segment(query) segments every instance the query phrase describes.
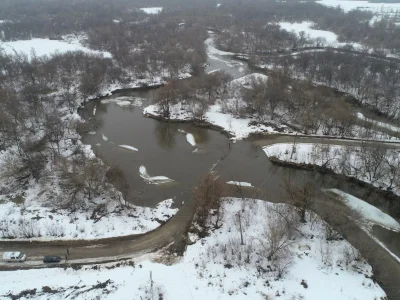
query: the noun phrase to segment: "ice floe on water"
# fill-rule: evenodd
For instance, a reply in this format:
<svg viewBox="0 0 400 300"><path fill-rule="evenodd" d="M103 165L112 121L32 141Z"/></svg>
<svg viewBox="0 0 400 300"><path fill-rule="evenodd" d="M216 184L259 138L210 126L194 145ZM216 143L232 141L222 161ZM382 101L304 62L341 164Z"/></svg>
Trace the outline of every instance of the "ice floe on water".
<svg viewBox="0 0 400 300"><path fill-rule="evenodd" d="M165 176L150 176L150 175L147 171L146 167L142 165L139 169L139 174L147 183L152 184L162 184L167 183L175 181Z"/></svg>
<svg viewBox="0 0 400 300"><path fill-rule="evenodd" d="M138 151L138 149L132 146L126 145L119 145L119 147L130 150L134 151Z"/></svg>
<svg viewBox="0 0 400 300"><path fill-rule="evenodd" d="M103 134L102 133L102 138L104 141L108 141L108 137Z"/></svg>
<svg viewBox="0 0 400 300"><path fill-rule="evenodd" d="M114 103L118 105L123 107L126 106L138 106L138 107L142 106L143 102L146 99L138 97L120 96L122 97L119 97L111 99L105 99L101 100L101 103L104 104Z"/></svg>
<svg viewBox="0 0 400 300"><path fill-rule="evenodd" d="M117 105L122 106L131 106L132 104L132 102L125 100L124 101L116 102Z"/></svg>
<svg viewBox="0 0 400 300"><path fill-rule="evenodd" d="M192 134L188 133L187 132L186 137L187 142L193 146L196 146L196 142L194 136Z"/></svg>
<svg viewBox="0 0 400 300"><path fill-rule="evenodd" d="M242 187L252 187L252 184L247 182L232 181L228 181L227 184L232 185L234 185Z"/></svg>

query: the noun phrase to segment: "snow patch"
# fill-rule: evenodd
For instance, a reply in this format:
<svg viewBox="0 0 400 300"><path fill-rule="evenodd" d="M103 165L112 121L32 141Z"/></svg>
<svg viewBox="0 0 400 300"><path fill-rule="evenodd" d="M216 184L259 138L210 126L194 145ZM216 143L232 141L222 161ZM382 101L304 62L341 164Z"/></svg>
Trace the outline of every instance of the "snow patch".
<svg viewBox="0 0 400 300"><path fill-rule="evenodd" d="M357 211L361 214L363 219L368 222L379 225L393 231L400 231L400 224L393 218L376 207L370 204L365 201L351 195L340 190L336 189L330 189L328 190L340 196L347 206Z"/></svg>
<svg viewBox="0 0 400 300"><path fill-rule="evenodd" d="M281 22L277 24L283 29L290 32L294 32L298 35L302 31L306 33L311 39L321 38L325 39L328 44L335 46L343 46L349 43L338 43L338 36L333 32L323 30L313 29L314 23L309 21L304 21L300 23ZM354 47L359 48L363 46L358 43L351 43Z"/></svg>
<svg viewBox="0 0 400 300"><path fill-rule="evenodd" d="M395 132L400 132L400 127L395 126L385 123L373 120L365 117L362 113L358 112L356 115L358 119L371 123L379 127L385 128Z"/></svg>
<svg viewBox="0 0 400 300"><path fill-rule="evenodd" d="M102 133L102 138L104 141L108 141L108 137L103 134Z"/></svg>
<svg viewBox="0 0 400 300"><path fill-rule="evenodd" d="M400 9L400 3L376 3L368 1L361 1L355 0L357 1L339 0L320 0L315 2L330 7L337 7L339 6L346 12L356 9L371 11L371 12L379 14L384 13L394 13Z"/></svg>

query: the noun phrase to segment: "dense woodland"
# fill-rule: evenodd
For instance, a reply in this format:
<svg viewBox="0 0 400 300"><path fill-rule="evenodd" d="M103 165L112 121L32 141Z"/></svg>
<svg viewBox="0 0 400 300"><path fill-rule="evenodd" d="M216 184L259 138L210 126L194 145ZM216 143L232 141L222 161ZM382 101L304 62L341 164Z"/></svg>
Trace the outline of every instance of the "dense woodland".
<svg viewBox="0 0 400 300"><path fill-rule="evenodd" d="M220 45L230 51L243 52L265 52L290 47L297 48L306 45L314 45L319 46L326 45L326 41L320 39L316 41L307 41L304 36L300 39L270 24L281 21L298 21L309 20L315 23L316 28L324 30L332 31L338 35L341 42L357 42L377 50L385 49L396 54L400 48L400 29L395 22L399 19L397 14L379 18L371 24L372 13L365 11L352 11L346 14L341 8L331 8L323 6L312 1L307 2L301 1L278 2L267 0L257 0L249 2L244 0L234 0L224 3L217 8L217 2L213 0L201 1L189 1L176 0L172 1L156 0L151 2L138 0L134 1L120 0L111 2L106 0L62 1L4 0L0 12L0 20L6 20L0 27L3 34L3 40L28 39L34 37L42 37L61 38L62 35L74 32L105 31L103 37L107 36L109 30L115 30L114 33L122 33L126 38L126 30L136 35L132 38L145 38L139 24L148 21L148 15L137 9L142 7L157 6L164 7L163 16L150 19L159 25L165 21L164 27L166 32L175 31L180 22L185 22L185 27L212 27L221 31ZM169 37L164 35L162 30L156 30L151 32L164 38ZM116 20L123 24L119 26L114 25ZM108 47L112 45L102 45L100 47ZM195 30L188 34L195 34Z"/></svg>
<svg viewBox="0 0 400 300"><path fill-rule="evenodd" d="M331 50L320 52L306 52L293 56L271 57L254 57L252 62L258 65L271 65L277 67L288 77L301 78L306 78L314 83L328 86L340 91L348 93L352 95L361 103L397 120L399 116L399 99L400 71L398 62L384 60L362 55L356 55L349 53L342 53Z"/></svg>

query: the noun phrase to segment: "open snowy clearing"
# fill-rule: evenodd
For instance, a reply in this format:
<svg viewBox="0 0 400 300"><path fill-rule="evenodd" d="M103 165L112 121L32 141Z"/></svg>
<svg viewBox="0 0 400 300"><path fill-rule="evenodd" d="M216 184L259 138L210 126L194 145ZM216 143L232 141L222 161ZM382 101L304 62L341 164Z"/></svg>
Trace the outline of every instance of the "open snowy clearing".
<svg viewBox="0 0 400 300"><path fill-rule="evenodd" d="M306 300L324 299L329 300L347 299L366 300L380 299L386 294L370 277L372 273L371 268L364 260L345 259L344 253L350 253L351 257L358 257L357 251L346 240L326 242L323 232L325 224L320 220L315 223L313 228L308 225L301 225L301 231L305 233L304 237L296 236L290 247L291 263L287 273L279 280L270 263L263 255L259 240L268 226L268 219L275 216L274 210L283 204L272 204L259 200L226 199L223 205L225 211L222 228L216 230L209 236L188 247L184 256L173 264L168 266L157 262L163 261L160 255L151 261L147 258L138 259L134 264L130 262L95 266L86 266L79 270L58 268L3 272L2 283L0 287L0 295L5 295L11 291L14 295L24 290L37 288L36 293L28 299L150 299L157 299L161 293L164 300L189 299L199 300L208 299L230 300L235 299L263 299ZM243 224L244 245L240 245L240 237L236 214L241 211L243 215ZM153 294L150 285L150 272L153 280ZM109 280L108 284L92 287ZM326 248L330 254L325 256Z"/></svg>
<svg viewBox="0 0 400 300"><path fill-rule="evenodd" d="M361 1L333 0L320 0L316 2L326 6L335 7L339 6L346 12L355 9L367 10L379 14L383 12L389 13L394 11L400 10L400 3L377 3L366 1Z"/></svg>
<svg viewBox="0 0 400 300"><path fill-rule="evenodd" d="M173 182L175 181L165 176L150 176L145 166L140 166L139 169L139 174L147 183L152 184L163 184Z"/></svg>
<svg viewBox="0 0 400 300"><path fill-rule="evenodd" d="M82 51L88 53L102 55L105 57L111 58L113 56L108 52L103 52L90 49L83 46L78 43L69 43L65 41L55 40L43 39L35 38L37 39L26 40L22 40L7 42L0 43L0 47L4 49L7 54L22 53L28 55L31 59L31 52L33 48L37 56L50 55L56 53L56 52L63 53L70 51Z"/></svg>
<svg viewBox="0 0 400 300"><path fill-rule="evenodd" d="M306 32L304 33L313 39L320 38L324 38L329 45L339 47L345 45L349 43L342 43L338 42L338 36L334 33L329 31L314 29L312 28L315 24L309 21L304 21L300 23L281 22L277 24L283 29L290 32L292 31L299 35L300 32ZM351 43L354 47L359 48L363 46L358 43Z"/></svg>
<svg viewBox="0 0 400 300"><path fill-rule="evenodd" d="M159 14L163 9L163 7L148 7L144 8L141 8L139 9L147 14Z"/></svg>
<svg viewBox="0 0 400 300"><path fill-rule="evenodd" d="M393 218L376 207L360 199L342 191L337 189L330 189L328 190L340 196L347 206L356 211L360 213L364 222L368 222L372 225L379 225L393 231L400 231L400 224Z"/></svg>

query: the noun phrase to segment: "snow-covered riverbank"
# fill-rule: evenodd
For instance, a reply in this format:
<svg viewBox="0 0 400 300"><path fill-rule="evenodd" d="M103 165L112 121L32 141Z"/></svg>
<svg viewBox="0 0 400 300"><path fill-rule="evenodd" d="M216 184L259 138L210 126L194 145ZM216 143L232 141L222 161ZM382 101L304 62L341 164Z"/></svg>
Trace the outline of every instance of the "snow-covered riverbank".
<svg viewBox="0 0 400 300"><path fill-rule="evenodd" d="M216 230L209 236L188 247L187 251L182 258L167 259L157 255L143 257L135 262L116 263L98 266L86 266L78 270L59 268L5 272L0 287L0 295L6 295L10 290L14 295L26 290L37 289L30 299L42 299L48 297L55 299L69 297L76 299L151 299L160 295L166 300L185 299L262 299L278 297L283 300L296 299L312 300L317 299L349 299L368 300L379 299L385 296L384 292L370 277L372 273L371 268L364 260L360 260L357 251L346 240L326 242L324 235L325 223L318 219L311 228L311 224L301 225L301 230L306 235L302 237L297 234L289 247L289 261L287 270L280 279L273 264L263 255L264 251L259 238L268 233L268 219L276 217L275 210L283 207L279 204L273 204L258 200L226 199L223 205L225 211L222 227ZM237 212L242 212L244 245L241 245L239 228L237 221Z"/></svg>
<svg viewBox="0 0 400 300"><path fill-rule="evenodd" d="M397 175L393 166L399 164L398 149L389 149L386 144L376 145L369 145L365 143L359 143L361 146L347 146L328 144L296 143L279 143L262 148L268 157L272 157L281 161L298 164L305 164L322 166L335 172L335 173L353 177L365 182L381 188L386 188L397 193L399 192L399 187L396 182Z"/></svg>
<svg viewBox="0 0 400 300"><path fill-rule="evenodd" d="M211 105L202 120L213 125L219 126L232 135L234 139L242 139L247 137L253 133L276 133L273 127L257 123L255 118L248 117L248 118L239 117L226 112L227 107L242 106L244 105L239 97L240 88L248 87L251 81L255 79L267 80L268 76L258 73L253 73L231 81L230 86L229 96L227 99L217 100L215 104ZM193 117L191 112L185 109L187 107L182 103L177 103L171 107L171 114L169 119L174 120L191 120ZM144 108L143 113L154 116L160 116L158 105L156 104Z"/></svg>

